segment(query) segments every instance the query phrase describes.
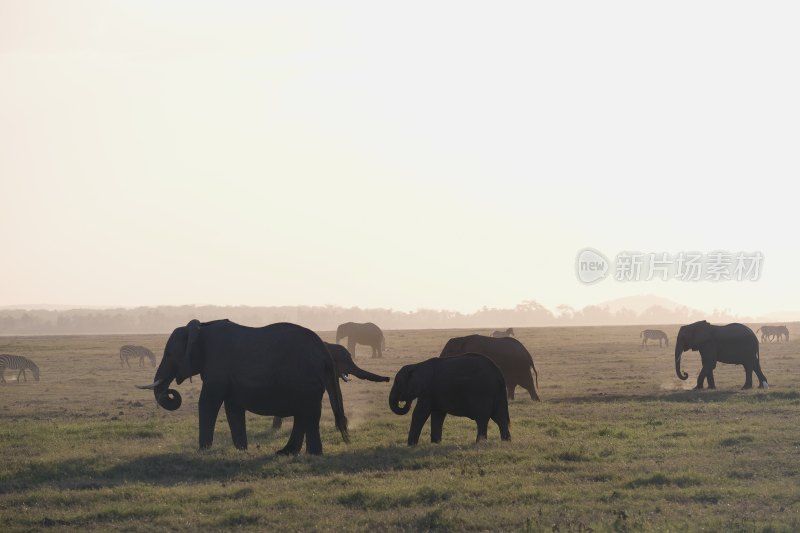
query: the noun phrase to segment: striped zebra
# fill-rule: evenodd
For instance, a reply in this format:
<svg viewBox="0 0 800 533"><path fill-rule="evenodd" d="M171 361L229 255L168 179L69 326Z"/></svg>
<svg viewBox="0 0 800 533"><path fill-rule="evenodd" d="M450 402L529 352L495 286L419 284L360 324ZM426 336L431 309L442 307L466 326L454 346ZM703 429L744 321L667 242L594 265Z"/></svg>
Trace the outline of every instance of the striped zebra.
<svg viewBox="0 0 800 533"><path fill-rule="evenodd" d="M5 383L4 374L7 369L14 370L19 370L17 377L17 382L19 382L21 375L27 383L26 370L31 370L35 381L39 381L39 370L38 366L26 357L6 354L2 354L0 357L0 382Z"/></svg>
<svg viewBox="0 0 800 533"><path fill-rule="evenodd" d="M648 340L658 340L659 344L659 347L662 347L662 339L664 342L664 346L669 346L667 334L660 330L654 330L648 329L643 331L639 334L642 339L642 346L646 348Z"/></svg>
<svg viewBox="0 0 800 533"><path fill-rule="evenodd" d="M127 364L129 368L131 367L129 361L130 358L138 358L140 367L144 367L144 358L146 357L151 361L151 366L156 367L156 358L152 351L142 346L132 345L125 345L120 348L119 356L120 356L121 367Z"/></svg>
<svg viewBox="0 0 800 533"><path fill-rule="evenodd" d="M515 336L513 328L508 328L507 330L503 331L494 331L491 335L491 337L496 338L514 337Z"/></svg>
<svg viewBox="0 0 800 533"><path fill-rule="evenodd" d="M787 326L775 326L765 325L756 330L756 333L761 332L761 342L771 342L775 341L780 342L785 335L787 343L789 339L789 334Z"/></svg>

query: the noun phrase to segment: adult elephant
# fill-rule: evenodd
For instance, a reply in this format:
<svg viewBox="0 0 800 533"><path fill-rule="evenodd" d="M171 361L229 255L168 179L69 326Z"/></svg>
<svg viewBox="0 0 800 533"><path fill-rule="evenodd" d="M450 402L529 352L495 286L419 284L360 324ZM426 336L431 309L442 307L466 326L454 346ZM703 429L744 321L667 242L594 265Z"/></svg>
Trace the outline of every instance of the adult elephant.
<svg viewBox="0 0 800 533"><path fill-rule="evenodd" d="M325 342L326 347L334 360L340 378L348 383L350 374L351 375L363 380L378 382L389 382L391 378L372 373L362 369L355 364L349 351L344 347L338 344L333 344ZM282 427L282 418L277 416L273 418L273 429L277 430Z"/></svg>
<svg viewBox="0 0 800 533"><path fill-rule="evenodd" d="M203 323L193 319L187 326L175 329L167 341L163 357L152 384L138 388L153 389L158 405L172 411L181 406L181 396L177 391L168 388L174 378L178 384L191 376L201 374L203 381L199 402L199 448L211 448L217 415L223 402L234 445L240 449L247 449L245 410L261 415L294 416L294 423L288 443L278 454L299 454L305 439L308 454L322 454L322 445L319 430L322 394L327 389L336 425L346 443L349 439L336 366L324 344L314 332L295 324L279 323L260 328L247 327L225 320Z"/></svg>
<svg viewBox="0 0 800 533"><path fill-rule="evenodd" d="M341 339L346 337L348 341L347 347L350 352L355 357L357 344L368 345L372 348L372 357L382 357L382 352L385 348L385 341L384 334L378 326L371 322L363 323L347 322L338 326L336 336L336 343L339 343Z"/></svg>
<svg viewBox="0 0 800 533"><path fill-rule="evenodd" d="M477 422L477 441L486 440L489 419L495 420L500 430L502 440L510 440L508 402L505 392L505 384L502 373L492 361L480 354L466 354L443 359L436 358L402 367L396 375L389 397L391 411L399 415L407 415L413 401L418 400L412 416L407 445L412 446L417 444L422 428L430 416L431 420L431 442L440 443L444 420L447 414L471 418Z"/></svg>
<svg viewBox="0 0 800 533"><path fill-rule="evenodd" d="M500 369L504 377L507 388L507 396L509 400L514 400L514 391L517 385L527 390L532 400L539 401L538 386L538 373L531 355L522 343L513 338L494 338L475 334L463 337L452 338L446 344L439 357L449 357L471 352L482 354L494 362Z"/></svg>
<svg viewBox="0 0 800 533"><path fill-rule="evenodd" d="M681 361L682 353L689 350L700 352L702 368L697 379L696 389L702 389L704 380L708 379L708 388L715 389L713 371L717 362L744 365L746 380L743 389L752 388L752 372L756 373L759 380L759 388L768 388L767 380L760 367L759 342L754 332L747 326L737 323L720 326L711 325L706 321L699 321L693 324L681 326L675 344L675 366L677 376L682 380L687 380L688 374L681 371Z"/></svg>

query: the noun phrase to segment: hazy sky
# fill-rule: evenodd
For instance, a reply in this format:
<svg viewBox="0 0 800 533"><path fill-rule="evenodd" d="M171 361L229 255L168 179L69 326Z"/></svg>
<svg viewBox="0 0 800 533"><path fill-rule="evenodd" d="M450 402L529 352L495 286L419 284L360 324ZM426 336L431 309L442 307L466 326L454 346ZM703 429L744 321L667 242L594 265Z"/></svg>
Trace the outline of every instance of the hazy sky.
<svg viewBox="0 0 800 533"><path fill-rule="evenodd" d="M704 309L725 308L744 314L800 308L797 231L800 130L799 5L795 2L301 2L0 1L0 304L156 305L189 303L230 305L329 304L391 307L395 309L509 307L528 299L577 307L631 294L652 293ZM588 287L575 279L575 254L589 245L612 257L619 252L761 251L765 258L759 282L602 282Z"/></svg>

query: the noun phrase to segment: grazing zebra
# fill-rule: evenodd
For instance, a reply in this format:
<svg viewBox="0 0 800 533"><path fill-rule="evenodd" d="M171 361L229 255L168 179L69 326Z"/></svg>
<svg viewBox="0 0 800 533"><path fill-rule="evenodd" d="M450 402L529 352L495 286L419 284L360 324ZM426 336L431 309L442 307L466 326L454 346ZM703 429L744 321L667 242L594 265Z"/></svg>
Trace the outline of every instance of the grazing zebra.
<svg viewBox="0 0 800 533"><path fill-rule="evenodd" d="M642 339L642 346L646 348L648 340L658 340L659 344L659 347L662 347L662 339L664 342L664 346L669 346L667 334L660 330L654 330L648 329L643 331L639 334Z"/></svg>
<svg viewBox="0 0 800 533"><path fill-rule="evenodd" d="M787 343L789 338L788 328L785 326L772 326L766 325L759 328L755 333L761 332L761 342L771 342L775 341L780 342L785 335Z"/></svg>
<svg viewBox="0 0 800 533"><path fill-rule="evenodd" d="M21 375L27 383L26 370L31 370L35 381L39 381L39 369L37 365L25 357L21 356L2 354L0 357L0 382L5 383L4 374L6 369L15 370L19 370L17 377L17 381L18 383Z"/></svg>
<svg viewBox="0 0 800 533"><path fill-rule="evenodd" d="M491 337L496 338L514 337L515 336L513 328L508 328L507 330L503 331L494 331L491 335Z"/></svg>
<svg viewBox="0 0 800 533"><path fill-rule="evenodd" d="M138 358L140 367L144 367L144 358L147 357L150 361L152 366L156 367L156 358L152 351L142 346L130 345L125 345L120 348L120 355L121 367L125 364L130 368L129 358Z"/></svg>

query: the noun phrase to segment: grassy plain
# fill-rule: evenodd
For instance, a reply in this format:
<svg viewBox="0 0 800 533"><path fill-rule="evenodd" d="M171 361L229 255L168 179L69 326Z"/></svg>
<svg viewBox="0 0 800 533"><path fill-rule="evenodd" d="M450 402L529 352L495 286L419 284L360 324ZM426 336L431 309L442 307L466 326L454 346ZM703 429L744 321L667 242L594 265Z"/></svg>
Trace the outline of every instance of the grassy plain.
<svg viewBox="0 0 800 533"><path fill-rule="evenodd" d="M497 428L490 422L489 441L475 446L475 424L467 419L447 418L442 445L429 444L428 426L416 448L404 446L411 415L399 417L388 411L389 385L354 381L342 385L352 442L344 445L333 426L329 405L324 399L322 434L325 456L277 457L273 452L285 444L290 424L273 434L269 419L248 414L249 451L234 450L222 410L212 451L197 452L197 404L201 383L180 385L185 404L175 413L158 408L151 394L133 388L134 383L150 383L153 368L121 368L117 350L123 343L144 344L160 356L167 336L0 337L0 352L27 356L40 364L42 380L17 383L10 370L0 388L0 530L120 530L403 531L800 531L800 390L797 324L790 343L761 345L762 366L771 384L770 390L740 391L745 376L740 366L719 365L716 372L717 391L689 391L700 365L697 353L685 353L684 368L691 374L688 383L675 378L672 347L640 349L639 327L518 328L518 337L532 352L540 373L541 403L532 402L520 388L511 406L512 443L500 442ZM385 359L370 359L367 347L360 348L355 361L366 369L392 377L401 365L436 356L448 338L472 332L463 330L387 331ZM672 341L678 326L664 326ZM321 332L323 339L333 341L332 332Z"/></svg>

